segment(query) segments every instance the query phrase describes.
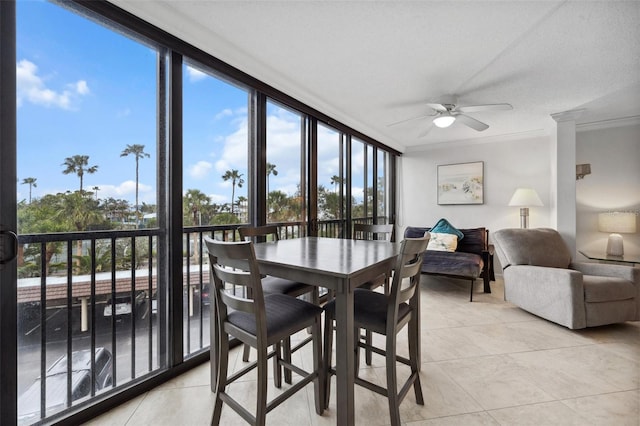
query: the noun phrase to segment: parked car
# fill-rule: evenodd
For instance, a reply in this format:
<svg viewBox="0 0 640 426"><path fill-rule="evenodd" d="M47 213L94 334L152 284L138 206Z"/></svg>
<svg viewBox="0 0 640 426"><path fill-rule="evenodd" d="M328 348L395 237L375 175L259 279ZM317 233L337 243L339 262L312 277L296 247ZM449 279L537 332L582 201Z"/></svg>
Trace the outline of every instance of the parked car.
<svg viewBox="0 0 640 426"><path fill-rule="evenodd" d="M151 313L153 314L157 314L158 304L158 298L157 291L154 291L152 295L151 302Z"/></svg>
<svg viewBox="0 0 640 426"><path fill-rule="evenodd" d="M207 306L210 305L210 291L209 284L204 284L202 289L201 298L203 306Z"/></svg>
<svg viewBox="0 0 640 426"><path fill-rule="evenodd" d="M71 397L72 401L79 400L90 395L91 391L91 383L94 379L96 392L112 385L112 365L113 361L111 353L105 348L100 347L95 349L95 370L91 373L91 349L72 351L72 360ZM67 405L67 355L65 354L56 360L46 371L46 415L65 409ZM32 423L40 419L42 377L38 377L30 387L18 399L18 419L20 423Z"/></svg>
<svg viewBox="0 0 640 426"><path fill-rule="evenodd" d="M105 317L125 315L130 315L132 312L132 302L130 293L119 293L112 299L110 296L105 306L103 314ZM146 293L142 291L137 292L135 297L136 309L146 302ZM114 301L115 299L115 314L113 309Z"/></svg>

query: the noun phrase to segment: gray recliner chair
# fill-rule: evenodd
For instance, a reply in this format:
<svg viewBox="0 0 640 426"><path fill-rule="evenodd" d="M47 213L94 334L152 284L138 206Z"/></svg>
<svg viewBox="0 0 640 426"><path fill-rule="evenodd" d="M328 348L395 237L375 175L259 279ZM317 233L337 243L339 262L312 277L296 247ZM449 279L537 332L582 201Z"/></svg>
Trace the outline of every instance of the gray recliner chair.
<svg viewBox="0 0 640 426"><path fill-rule="evenodd" d="M505 229L497 231L493 234L497 256L502 264L505 289L505 299L525 310L541 317L572 329L578 329L627 321L640 320L640 268L607 264L580 262L572 262L569 250L557 230L542 228L540 229Z"/></svg>

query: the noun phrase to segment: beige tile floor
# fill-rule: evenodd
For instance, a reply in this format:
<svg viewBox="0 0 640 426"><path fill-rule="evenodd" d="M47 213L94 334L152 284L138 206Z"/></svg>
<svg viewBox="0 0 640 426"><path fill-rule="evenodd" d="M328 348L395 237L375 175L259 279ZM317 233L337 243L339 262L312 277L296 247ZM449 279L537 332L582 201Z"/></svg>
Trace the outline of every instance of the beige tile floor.
<svg viewBox="0 0 640 426"><path fill-rule="evenodd" d="M421 378L426 405L418 406L411 391L401 406L401 418L407 426L430 425L640 425L640 323L636 322L572 331L529 314L504 301L501 280L492 284L493 294L475 293L473 303L468 303L468 283L460 280L423 276L421 297L422 335L422 361ZM209 425L213 402L209 386L209 365L205 364L95 419L91 425ZM321 417L315 413L312 384L270 413L267 418L268 425L331 425L336 423L335 386L329 409ZM356 386L356 424L370 426L389 424L386 398ZM250 374L245 381L230 386L230 392L251 407L255 397L254 380ZM384 385L384 359L375 356L372 368L361 363L360 375ZM246 424L230 408L224 407L221 425L239 425ZM310 351L297 354L297 361L309 367ZM237 368L241 363L238 350L233 350L231 364ZM406 334L401 333L398 344L406 354ZM399 377L406 377L406 368L399 367ZM277 394L276 388L269 388L270 396Z"/></svg>

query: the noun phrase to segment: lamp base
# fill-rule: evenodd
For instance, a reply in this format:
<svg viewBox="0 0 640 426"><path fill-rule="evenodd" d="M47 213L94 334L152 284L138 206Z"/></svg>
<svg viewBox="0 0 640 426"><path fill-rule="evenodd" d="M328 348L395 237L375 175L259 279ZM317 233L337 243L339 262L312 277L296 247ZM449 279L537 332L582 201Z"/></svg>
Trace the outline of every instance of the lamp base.
<svg viewBox="0 0 640 426"><path fill-rule="evenodd" d="M520 227L523 229L527 229L529 226L529 208L525 207L524 208L520 208Z"/></svg>
<svg viewBox="0 0 640 426"><path fill-rule="evenodd" d="M606 253L609 256L623 256L624 253L623 248L623 238L620 234L612 233L608 239Z"/></svg>

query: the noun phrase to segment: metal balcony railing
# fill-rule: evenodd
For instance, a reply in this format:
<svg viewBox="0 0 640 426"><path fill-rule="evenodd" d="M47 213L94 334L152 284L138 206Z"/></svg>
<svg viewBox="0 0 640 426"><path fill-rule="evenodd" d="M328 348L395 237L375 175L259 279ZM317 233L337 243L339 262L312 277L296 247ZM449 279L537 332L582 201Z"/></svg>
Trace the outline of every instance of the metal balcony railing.
<svg viewBox="0 0 640 426"><path fill-rule="evenodd" d="M89 404L93 397L134 381L143 380L144 376L167 368L168 313L166 308L168 297L167 277L159 276L159 244L164 235L157 229L81 232L20 235L18 265L19 358L18 411L23 424L36 422L77 405ZM209 345L209 269L204 247L204 236L225 241L238 241L237 225L187 227L183 231L183 354L188 358L207 350ZM318 221L318 236L343 239L346 222L342 220ZM302 222L277 223L281 239L298 238L308 234L308 226ZM81 371L76 364L84 359L87 378L83 389L77 390L78 375ZM61 375L53 377L51 369L54 364ZM354 222L370 222L371 218L358 218ZM65 397L60 405L57 396L61 391ZM60 376L65 383L60 389Z"/></svg>

